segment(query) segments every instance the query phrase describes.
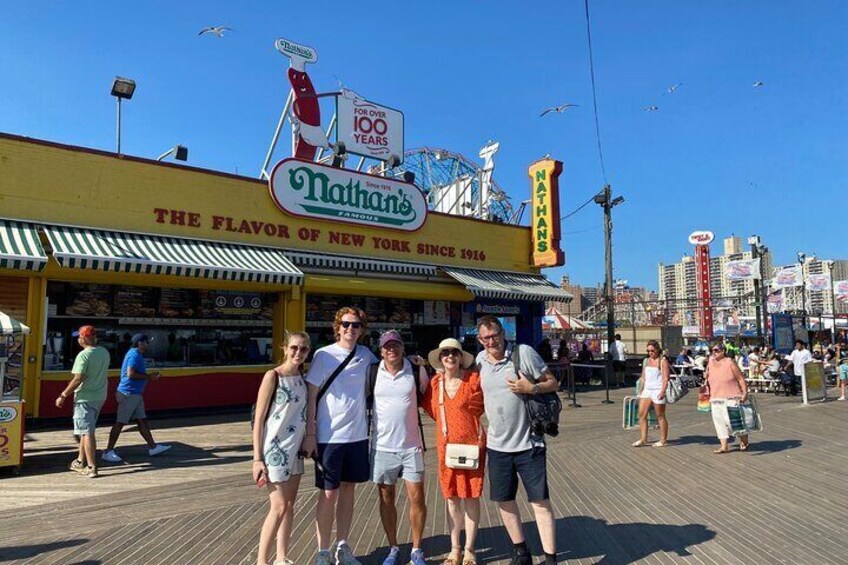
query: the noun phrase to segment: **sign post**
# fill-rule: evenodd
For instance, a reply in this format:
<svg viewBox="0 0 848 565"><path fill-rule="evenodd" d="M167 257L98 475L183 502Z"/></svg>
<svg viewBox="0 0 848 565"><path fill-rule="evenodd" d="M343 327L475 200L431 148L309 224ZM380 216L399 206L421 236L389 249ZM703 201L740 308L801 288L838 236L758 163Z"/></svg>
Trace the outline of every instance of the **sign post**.
<svg viewBox="0 0 848 565"><path fill-rule="evenodd" d="M709 244L714 238L714 234L709 231L695 231L688 237L689 243L695 245L696 276L698 299L700 310L700 332L702 337L710 340L713 336L713 320L711 300L710 261Z"/></svg>
<svg viewBox="0 0 848 565"><path fill-rule="evenodd" d="M537 267L545 267L562 266L565 262L564 254L560 246L560 232L559 191L558 180L563 168L562 161L545 158L531 165L528 171L531 181L532 224L531 228L533 249L532 253L533 265Z"/></svg>

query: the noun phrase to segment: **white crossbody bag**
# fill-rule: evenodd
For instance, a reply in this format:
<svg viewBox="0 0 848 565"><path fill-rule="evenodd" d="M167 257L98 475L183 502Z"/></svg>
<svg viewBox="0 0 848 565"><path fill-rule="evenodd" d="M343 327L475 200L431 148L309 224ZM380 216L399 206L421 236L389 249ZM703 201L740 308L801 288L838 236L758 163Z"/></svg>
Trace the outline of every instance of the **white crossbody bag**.
<svg viewBox="0 0 848 565"><path fill-rule="evenodd" d="M479 441L482 436L482 428L478 420L478 444L472 444L446 443L445 463L446 467L453 469L461 469L474 470L479 467L480 459L480 450ZM444 405L445 388L444 381L444 376L440 379L439 396L439 402L441 417L442 431L447 441L448 435L446 416Z"/></svg>

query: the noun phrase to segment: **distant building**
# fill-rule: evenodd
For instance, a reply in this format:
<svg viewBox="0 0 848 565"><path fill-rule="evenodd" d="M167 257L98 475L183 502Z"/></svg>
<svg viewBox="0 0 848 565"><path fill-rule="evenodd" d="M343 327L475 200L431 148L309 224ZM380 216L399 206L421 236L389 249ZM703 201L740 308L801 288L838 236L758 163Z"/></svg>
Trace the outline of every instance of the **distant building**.
<svg viewBox="0 0 848 565"><path fill-rule="evenodd" d="M801 288L784 290L784 309L799 310L806 309L809 314L834 313L834 297L832 288L824 291L813 291L806 287L806 300L804 305L801 304L800 292ZM837 281L848 279L848 260L823 260L813 256L805 258L802 269L805 280L811 275L825 275L829 276L831 283ZM836 301L836 313L848 313L848 304ZM786 265L790 267L794 265Z"/></svg>
<svg viewBox="0 0 848 565"><path fill-rule="evenodd" d="M571 283L569 275L563 275L561 282L561 288L574 296L570 305L568 304L553 302L548 304L554 306L564 313L569 313L576 317L581 313L595 304L603 295L602 289L599 284L595 287L585 287Z"/></svg>

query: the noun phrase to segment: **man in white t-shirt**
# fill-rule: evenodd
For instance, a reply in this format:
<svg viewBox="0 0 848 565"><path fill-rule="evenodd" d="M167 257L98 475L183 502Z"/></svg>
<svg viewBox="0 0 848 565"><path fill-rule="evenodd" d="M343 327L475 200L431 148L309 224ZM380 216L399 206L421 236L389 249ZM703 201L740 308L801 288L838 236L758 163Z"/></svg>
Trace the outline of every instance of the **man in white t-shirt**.
<svg viewBox="0 0 848 565"><path fill-rule="evenodd" d="M365 347L358 344L366 329L366 315L360 308L344 307L337 311L332 325L337 342L316 351L306 378L308 389L307 422L303 448L307 456L315 455L316 467L315 474L316 486L320 491L316 507L318 552L315 565L360 565L347 541L353 517L355 488L357 483L367 482L369 478L368 437L366 411L365 386L369 368L378 359ZM347 358L351 358L319 399L319 393L334 372ZM331 555L330 538L335 518L337 537L335 556Z"/></svg>
<svg viewBox="0 0 848 565"><path fill-rule="evenodd" d="M805 364L814 360L809 350L806 349L806 345L804 341L800 339L795 341L795 350L785 358L792 363L794 375L801 378L803 383L805 375Z"/></svg>
<svg viewBox="0 0 848 565"><path fill-rule="evenodd" d="M625 386L625 379L627 352L626 346L622 340L620 334L616 334L611 350L613 365L615 379L618 386Z"/></svg>
<svg viewBox="0 0 848 565"><path fill-rule="evenodd" d="M396 565L398 561L396 491L395 486L399 477L403 478L406 485L412 541L412 548L409 564L414 565L427 565L421 545L426 517L424 479L423 440L419 426L419 398L426 390L429 380L425 372L404 357L404 344L398 331L391 330L383 333L379 340L382 361L377 365L373 393L371 444L371 479L378 485L380 518L390 546L390 552L382 565Z"/></svg>

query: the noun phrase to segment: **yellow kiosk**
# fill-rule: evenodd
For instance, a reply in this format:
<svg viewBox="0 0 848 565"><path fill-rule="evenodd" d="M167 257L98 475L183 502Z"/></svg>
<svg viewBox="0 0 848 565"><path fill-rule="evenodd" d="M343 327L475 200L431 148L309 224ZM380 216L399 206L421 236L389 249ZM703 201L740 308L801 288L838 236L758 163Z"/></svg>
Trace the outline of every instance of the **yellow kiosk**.
<svg viewBox="0 0 848 565"><path fill-rule="evenodd" d="M0 311L0 467L13 467L19 471L23 461L23 442L25 413L23 400L21 398L22 384L19 379L6 379L7 363L20 361L18 353L22 350L20 338L30 333L30 328Z"/></svg>

